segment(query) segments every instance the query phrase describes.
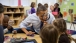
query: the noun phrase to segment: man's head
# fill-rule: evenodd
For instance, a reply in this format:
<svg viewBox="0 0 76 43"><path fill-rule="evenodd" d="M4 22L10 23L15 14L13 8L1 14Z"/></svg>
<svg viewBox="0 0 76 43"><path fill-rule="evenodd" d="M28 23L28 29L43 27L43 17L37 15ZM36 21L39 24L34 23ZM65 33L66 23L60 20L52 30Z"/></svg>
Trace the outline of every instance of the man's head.
<svg viewBox="0 0 76 43"><path fill-rule="evenodd" d="M3 26L7 27L8 26L9 16L8 15L4 15L3 24Z"/></svg>
<svg viewBox="0 0 76 43"><path fill-rule="evenodd" d="M4 12L4 8L2 4L0 2L0 23L1 25L4 17L3 12Z"/></svg>
<svg viewBox="0 0 76 43"><path fill-rule="evenodd" d="M47 8L45 6L41 6L37 8L37 15L39 16L40 20L43 20L44 14L45 16L48 12L47 13Z"/></svg>

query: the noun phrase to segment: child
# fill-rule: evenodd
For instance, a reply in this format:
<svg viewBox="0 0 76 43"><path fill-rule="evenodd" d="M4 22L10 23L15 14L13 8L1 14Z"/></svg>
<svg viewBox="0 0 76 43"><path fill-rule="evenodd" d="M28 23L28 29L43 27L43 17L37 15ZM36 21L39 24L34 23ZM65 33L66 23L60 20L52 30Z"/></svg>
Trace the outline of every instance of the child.
<svg viewBox="0 0 76 43"><path fill-rule="evenodd" d="M54 16L57 18L59 18L63 17L62 13L60 11L59 4L57 3L54 4L54 8L53 12L57 12L59 14Z"/></svg>
<svg viewBox="0 0 76 43"><path fill-rule="evenodd" d="M31 14L35 13L36 12L35 9L35 2L32 2L31 5Z"/></svg>
<svg viewBox="0 0 76 43"><path fill-rule="evenodd" d="M13 29L13 27L8 24L9 18L7 15L4 15L3 23L4 33L12 33Z"/></svg>
<svg viewBox="0 0 76 43"><path fill-rule="evenodd" d="M43 27L42 28L40 31L40 36L42 40L42 43L57 43L58 41L58 35L59 37L58 30L56 28L51 25L48 24Z"/></svg>
<svg viewBox="0 0 76 43"><path fill-rule="evenodd" d="M70 40L67 34L66 33L67 29L65 20L61 18L57 19L53 21L53 25L58 28L60 36L59 38L59 42L57 43L70 43Z"/></svg>

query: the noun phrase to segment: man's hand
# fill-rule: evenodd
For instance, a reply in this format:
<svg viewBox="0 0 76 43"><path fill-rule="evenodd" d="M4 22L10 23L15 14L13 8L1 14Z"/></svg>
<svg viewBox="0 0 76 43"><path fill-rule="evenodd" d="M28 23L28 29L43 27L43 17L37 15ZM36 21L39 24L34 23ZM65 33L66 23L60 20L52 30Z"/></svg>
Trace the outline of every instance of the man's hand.
<svg viewBox="0 0 76 43"><path fill-rule="evenodd" d="M35 35L34 34L35 32L30 31L25 34L29 36Z"/></svg>
<svg viewBox="0 0 76 43"><path fill-rule="evenodd" d="M24 28L22 28L22 31L26 33L27 36L30 36L34 35L35 32L29 31L28 31Z"/></svg>

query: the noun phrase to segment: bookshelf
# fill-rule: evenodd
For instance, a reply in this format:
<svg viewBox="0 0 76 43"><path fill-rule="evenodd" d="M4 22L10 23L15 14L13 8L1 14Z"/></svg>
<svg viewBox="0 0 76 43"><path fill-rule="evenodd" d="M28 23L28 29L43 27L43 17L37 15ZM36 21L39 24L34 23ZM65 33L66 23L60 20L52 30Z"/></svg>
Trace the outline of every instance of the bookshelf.
<svg viewBox="0 0 76 43"><path fill-rule="evenodd" d="M8 15L10 19L9 22L10 20L10 25L11 25L15 28L17 28L22 20L24 19L24 7L16 7L4 6L4 15Z"/></svg>

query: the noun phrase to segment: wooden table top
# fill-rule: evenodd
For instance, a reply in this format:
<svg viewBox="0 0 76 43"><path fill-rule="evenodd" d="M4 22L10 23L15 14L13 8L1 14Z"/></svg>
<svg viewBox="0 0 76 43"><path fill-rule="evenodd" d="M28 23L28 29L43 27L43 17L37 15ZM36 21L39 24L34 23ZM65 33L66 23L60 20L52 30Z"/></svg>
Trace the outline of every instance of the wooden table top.
<svg viewBox="0 0 76 43"><path fill-rule="evenodd" d="M13 36L13 37L20 38L21 37L22 38L26 38L27 37L29 39L34 39L38 42L36 43L42 43L41 40L40 36L38 35L34 35L34 37L30 36L25 36L27 35L23 33L19 33ZM6 34L3 36L9 36L11 39L12 37L12 35L14 34Z"/></svg>

